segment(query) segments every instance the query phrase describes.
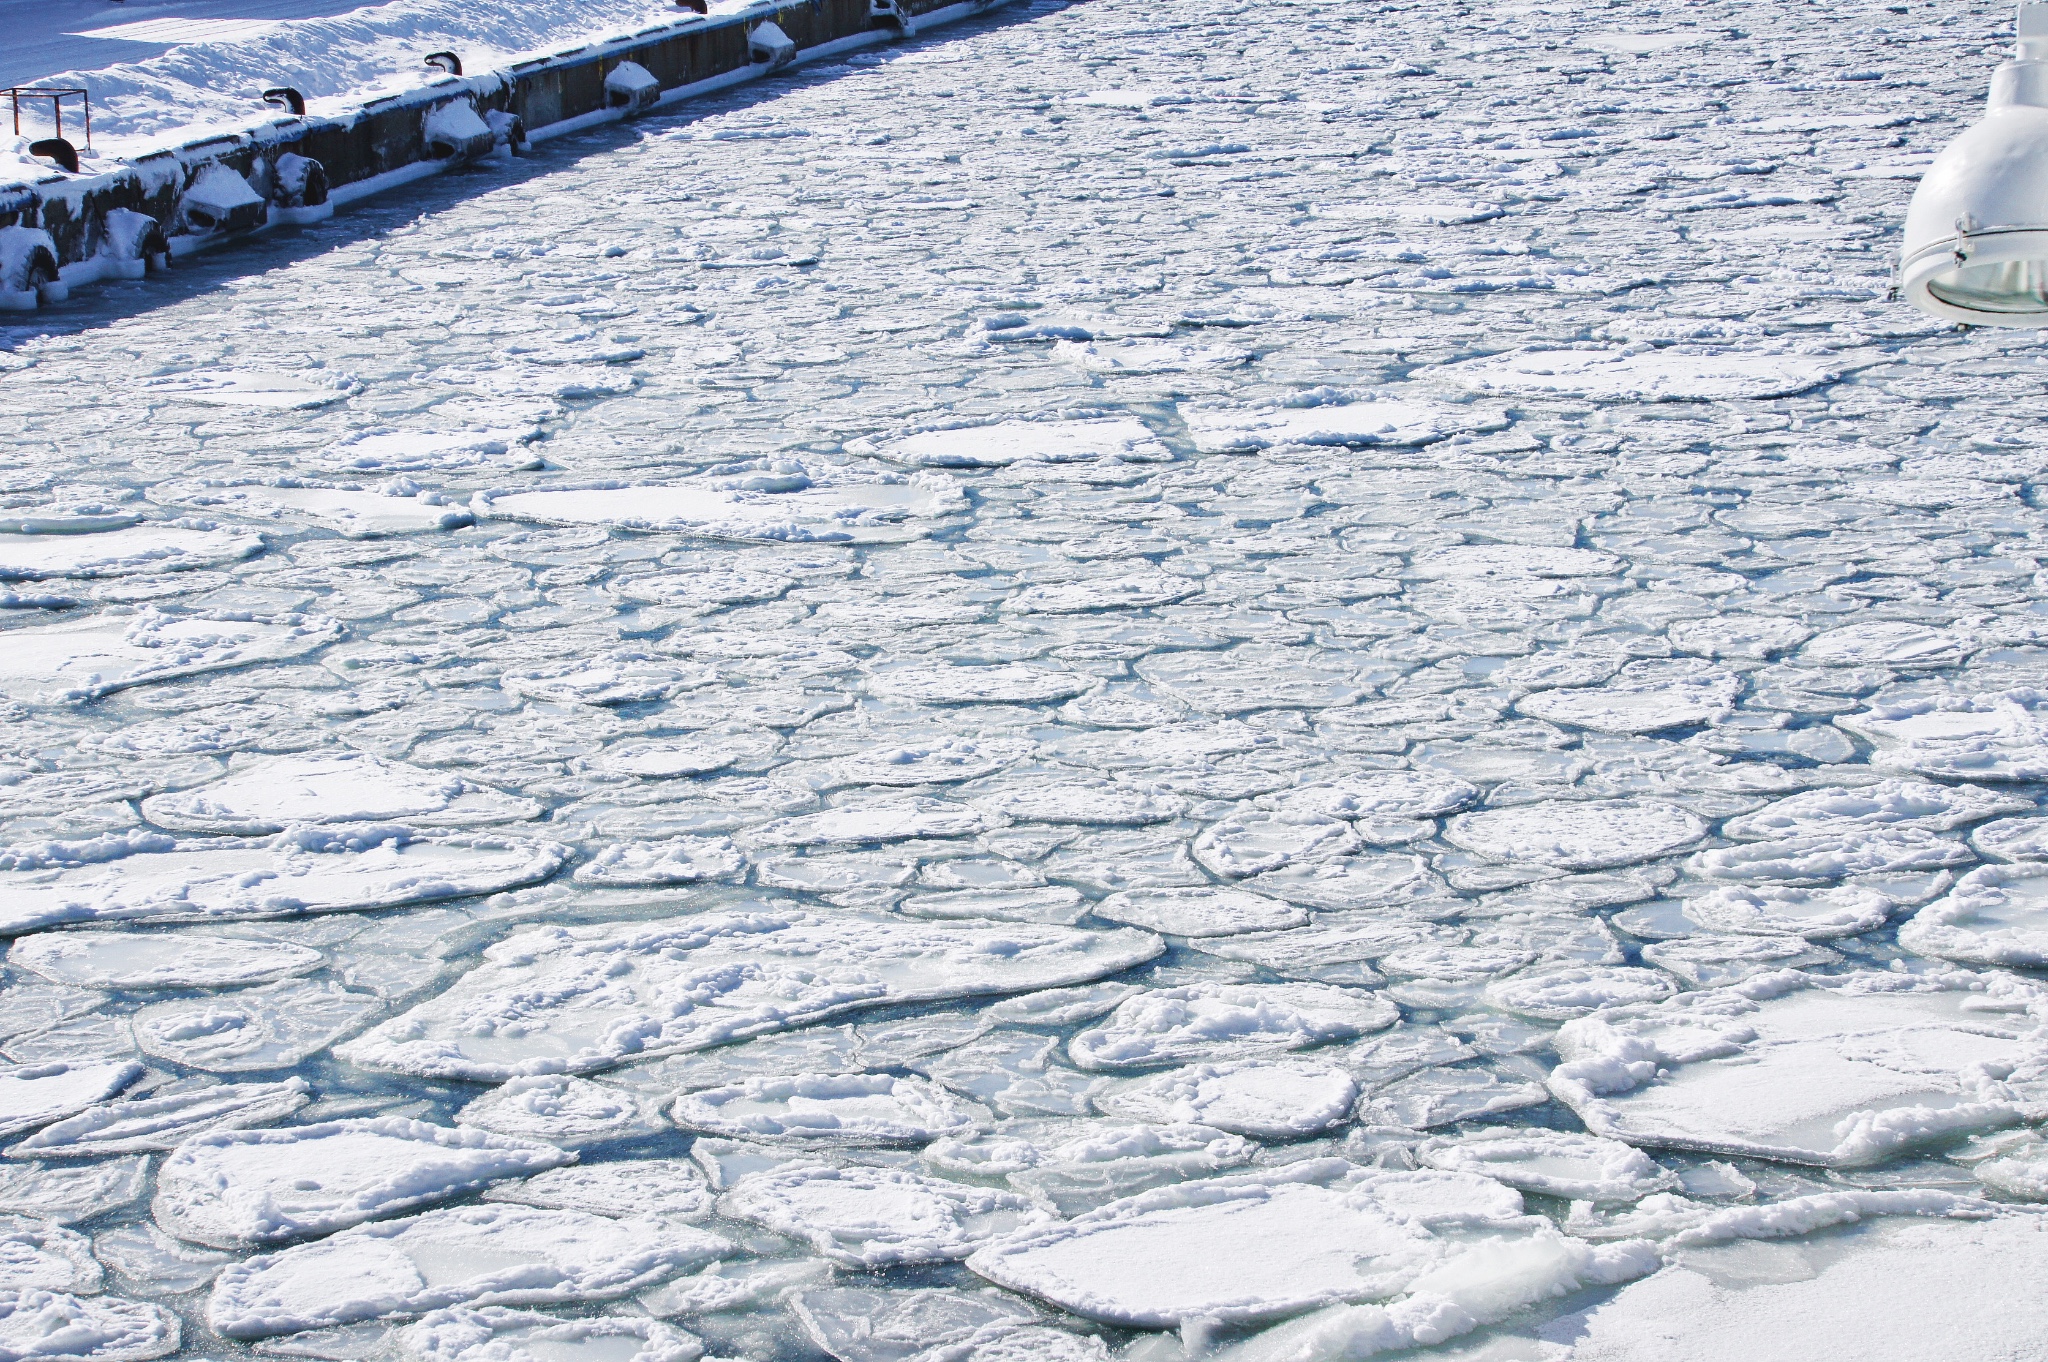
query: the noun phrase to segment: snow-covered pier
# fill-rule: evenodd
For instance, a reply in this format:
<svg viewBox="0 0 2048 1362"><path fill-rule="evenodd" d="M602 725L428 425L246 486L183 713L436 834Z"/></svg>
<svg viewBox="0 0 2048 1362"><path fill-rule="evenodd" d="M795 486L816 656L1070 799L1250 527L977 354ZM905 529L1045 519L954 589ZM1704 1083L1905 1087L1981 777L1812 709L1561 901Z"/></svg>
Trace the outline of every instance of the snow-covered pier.
<svg viewBox="0 0 2048 1362"><path fill-rule="evenodd" d="M1007 0L766 0L709 14L688 11L635 32L486 70L463 72L460 52L428 54L439 74L406 92L383 94L345 109L308 114L301 91L280 86L268 93L281 114L250 125L128 155L112 163L78 161L76 147L44 143L41 160L22 159L30 177L0 185L0 308L27 309L104 278L136 278L172 259L277 224L318 221L342 204L494 154L515 155L533 142L640 115L801 63L843 54L994 8Z"/></svg>

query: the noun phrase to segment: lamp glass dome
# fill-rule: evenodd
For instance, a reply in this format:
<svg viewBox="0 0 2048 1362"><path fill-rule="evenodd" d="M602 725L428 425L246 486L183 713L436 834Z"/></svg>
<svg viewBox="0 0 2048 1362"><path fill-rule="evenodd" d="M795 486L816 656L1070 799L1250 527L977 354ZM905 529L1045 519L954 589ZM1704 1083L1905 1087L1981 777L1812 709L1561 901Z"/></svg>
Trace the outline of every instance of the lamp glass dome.
<svg viewBox="0 0 2048 1362"><path fill-rule="evenodd" d="M2048 259L2036 258L1981 264L1962 263L1932 276L1925 285L1930 295L1954 307L1999 314L2048 314Z"/></svg>

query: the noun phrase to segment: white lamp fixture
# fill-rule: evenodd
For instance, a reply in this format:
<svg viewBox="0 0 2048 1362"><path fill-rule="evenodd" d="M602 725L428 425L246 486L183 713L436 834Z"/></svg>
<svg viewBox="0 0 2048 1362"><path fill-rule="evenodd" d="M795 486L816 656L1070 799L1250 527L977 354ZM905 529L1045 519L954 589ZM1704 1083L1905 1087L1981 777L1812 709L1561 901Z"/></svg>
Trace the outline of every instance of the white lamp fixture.
<svg viewBox="0 0 2048 1362"><path fill-rule="evenodd" d="M1915 307L1948 320L1983 325L2048 327L2048 0L2024 0L2018 7L2016 58L1999 65L1991 81L1988 115L1956 138L1939 154L1916 190L1907 215L1898 285L1900 294Z"/></svg>

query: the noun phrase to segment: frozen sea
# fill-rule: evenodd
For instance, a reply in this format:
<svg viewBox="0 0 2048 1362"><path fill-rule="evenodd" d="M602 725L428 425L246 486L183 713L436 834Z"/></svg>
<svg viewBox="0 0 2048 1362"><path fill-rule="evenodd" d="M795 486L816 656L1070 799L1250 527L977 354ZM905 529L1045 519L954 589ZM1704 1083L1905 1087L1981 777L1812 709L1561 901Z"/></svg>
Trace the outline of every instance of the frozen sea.
<svg viewBox="0 0 2048 1362"><path fill-rule="evenodd" d="M1336 1362L1408 1352L1459 1362L2039 1357L2048 1117L2048 648L2048 372L2034 331L1955 331L1885 299L1898 221L1928 156L1976 114L2011 17L1992 5L1397 5L1040 2L436 181L0 328L0 732L0 1357L747 1362Z"/></svg>

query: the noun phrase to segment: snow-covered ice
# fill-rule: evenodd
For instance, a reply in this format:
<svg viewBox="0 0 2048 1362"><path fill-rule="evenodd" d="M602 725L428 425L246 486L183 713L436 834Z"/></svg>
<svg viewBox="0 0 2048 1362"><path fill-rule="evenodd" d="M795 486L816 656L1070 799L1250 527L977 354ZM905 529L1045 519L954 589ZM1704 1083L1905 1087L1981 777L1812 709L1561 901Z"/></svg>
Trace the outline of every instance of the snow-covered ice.
<svg viewBox="0 0 2048 1362"><path fill-rule="evenodd" d="M861 1008L1025 991L1100 978L1150 959L1162 949L1158 938L1133 930L1093 931L1015 924L1002 927L925 925L847 915L830 918L762 911L584 928L544 928L514 936L486 950L483 962L447 992L347 1044L345 1058L396 1072L502 1079L522 1073L589 1072L635 1057L652 1057L780 1031Z"/></svg>
<svg viewBox="0 0 2048 1362"><path fill-rule="evenodd" d="M1551 1073L1550 1088L1597 1134L1641 1145L1833 1167L1863 1167L1956 1134L1981 1132L2019 1123L2033 1108L2032 1085L2048 1054L2025 1008L2034 1002L2032 986L1993 978L1867 974L1824 980L1785 971L1725 990L1686 994L1664 1003L1597 1013L1566 1024L1556 1041L1563 1064Z"/></svg>
<svg viewBox="0 0 2048 1362"><path fill-rule="evenodd" d="M452 1129L400 1118L373 1118L258 1131L228 1132L189 1139L172 1153L159 1173L154 1212L159 1223L182 1239L222 1247L270 1244L321 1235L476 1189L492 1181L534 1173L568 1162L571 1156L547 1146L470 1129Z"/></svg>
<svg viewBox="0 0 2048 1362"><path fill-rule="evenodd" d="M466 1104L456 1116L457 1123L505 1136L551 1143L574 1149L617 1141L641 1139L666 1131L658 1103L636 1094L560 1074L515 1078Z"/></svg>
<svg viewBox="0 0 2048 1362"><path fill-rule="evenodd" d="M176 265L178 285L112 283L1 327L0 744L0 1213L70 1225L107 1271L95 1294L74 1241L38 1228L0 1310L0 1352L62 1329L82 1356L225 1358L259 1335L298 1356L852 1359L856 1362L1288 1362L1413 1351L1470 1361L1758 1355L2031 1356L2041 1313L2003 1286L2030 1261L2047 1092L2038 865L2048 861L2040 347L2029 331L1954 330L1886 300L1895 230L1919 166L1979 109L2009 9L1801 11L1703 0L1674 17L1550 5L1406 10L1026 1L572 137ZM442 0L400 0L78 76L94 93L94 160L260 117L269 84L294 83L321 109L437 79L420 54L450 48L479 73L527 51L695 17L642 0L457 13ZM224 1173L208 1203L184 1172L200 1151L281 1150L277 1170ZM327 1159L325 1129L441 1131ZM304 1244L265 1253L262 1199ZM231 1249L180 1241L187 1214Z"/></svg>
<svg viewBox="0 0 2048 1362"><path fill-rule="evenodd" d="M873 1270L892 1266L960 1260L994 1237L1047 1223L1050 1213L1022 1195L928 1177L905 1169L846 1167L800 1162L745 1178L719 1201L722 1212L799 1240L832 1261L851 1268Z"/></svg>
<svg viewBox="0 0 2048 1362"><path fill-rule="evenodd" d="M453 827L513 822L535 817L540 809L531 801L514 798L458 777L379 759L361 751L259 759L237 764L219 781L187 791L150 797L140 810L149 821L171 830L249 835L271 833L302 824L398 821L425 827Z"/></svg>
<svg viewBox="0 0 2048 1362"><path fill-rule="evenodd" d="M1385 999L1367 992L1318 984L1209 984L1152 990L1124 1001L1100 1024L1077 1033L1069 1043L1069 1054L1085 1069L1120 1069L1248 1059L1358 1037L1393 1025L1399 1011Z"/></svg>
<svg viewBox="0 0 2048 1362"><path fill-rule="evenodd" d="M100 1104L44 1127L8 1149L9 1157L78 1158L174 1149L190 1138L220 1130L236 1130L279 1122L310 1102L310 1085L294 1076L276 1083L227 1083L189 1089L182 1092Z"/></svg>
<svg viewBox="0 0 2048 1362"><path fill-rule="evenodd" d="M430 1212L398 1221L358 1226L325 1239L244 1260L222 1271L205 1307L208 1326L226 1338L257 1339L376 1318L417 1314L457 1306L555 1304L618 1299L683 1270L729 1255L734 1248L730 1241L672 1220L604 1217L580 1212L495 1205Z"/></svg>
<svg viewBox="0 0 2048 1362"><path fill-rule="evenodd" d="M788 1141L804 1145L851 1144L855 1145L928 1144L934 1139L958 1135L990 1120L989 1112L919 1078L886 1076L805 1074L786 1079L751 1079L737 1086L701 1090L678 1097L668 1113L679 1127L748 1140Z"/></svg>
<svg viewBox="0 0 2048 1362"><path fill-rule="evenodd" d="M570 852L567 846L492 836L413 837L402 825L359 825L332 830L316 827L284 833L269 841L212 839L179 842L151 833L80 843L50 843L16 862L25 868L0 871L0 931L23 933L80 923L223 921L358 912L494 892L544 880L561 867ZM252 942L241 968L264 968L277 957ZM209 957L203 942L190 956L192 969L206 968Z"/></svg>

